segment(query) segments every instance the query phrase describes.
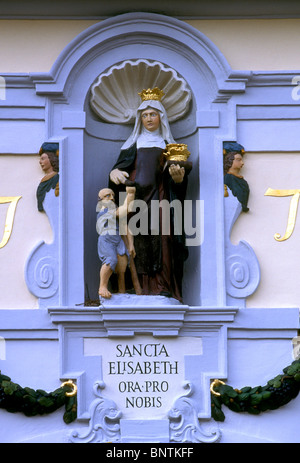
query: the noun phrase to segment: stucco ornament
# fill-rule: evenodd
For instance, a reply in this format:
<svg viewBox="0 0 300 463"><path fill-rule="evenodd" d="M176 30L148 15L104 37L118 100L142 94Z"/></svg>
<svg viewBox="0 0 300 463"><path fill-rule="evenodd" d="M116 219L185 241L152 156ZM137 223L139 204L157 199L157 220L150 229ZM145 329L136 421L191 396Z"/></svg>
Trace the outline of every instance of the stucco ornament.
<svg viewBox="0 0 300 463"><path fill-rule="evenodd" d="M118 410L116 405L112 400L102 397L101 392L105 387L105 384L101 381L96 381L93 388L94 395L98 398L91 402L89 413L91 417L89 428L86 430L73 430L69 437L69 441L75 443L87 443L116 442L120 442L120 426L119 421L122 415L122 412Z"/></svg>
<svg viewBox="0 0 300 463"><path fill-rule="evenodd" d="M187 392L175 400L174 404L168 415L170 422L170 442L177 442L200 443L214 443L219 441L221 437L221 434L218 428L210 429L211 425L210 421L204 420L201 423L197 414L197 405L191 397L193 395L194 389L190 382L185 382L184 387L187 391Z"/></svg>
<svg viewBox="0 0 300 463"><path fill-rule="evenodd" d="M158 87L164 92L163 103L166 110L169 122L173 122L184 116L188 109L191 98L191 92L184 79L179 76L174 69L170 68L159 62L141 59L137 60L127 60L119 64L113 66L107 71L99 75L97 79L91 88L91 94L90 103L93 110L99 117L108 122L113 123L129 124L134 122L136 111L140 104L140 101L138 93L140 89Z"/></svg>

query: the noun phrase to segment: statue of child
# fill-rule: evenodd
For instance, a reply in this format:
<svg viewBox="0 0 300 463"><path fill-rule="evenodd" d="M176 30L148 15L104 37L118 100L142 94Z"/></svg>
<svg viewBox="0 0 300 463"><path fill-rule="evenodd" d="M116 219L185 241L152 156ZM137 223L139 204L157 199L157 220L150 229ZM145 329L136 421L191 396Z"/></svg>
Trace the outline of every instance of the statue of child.
<svg viewBox="0 0 300 463"><path fill-rule="evenodd" d="M99 295L107 299L111 298L111 293L108 289L108 283L113 272L116 272L118 279L118 289L119 293L125 293L125 273L129 259L135 257L135 252L132 235L129 233L123 237L120 232L119 219L127 216L128 212L128 207L135 197L135 187L126 187L126 198L124 204L118 207L115 202L115 194L111 189L107 188L101 189L98 194L99 199L96 210L97 214L97 219L96 228L99 235L98 240L98 254L102 264L100 271L100 276ZM136 292L139 293L139 288L136 287Z"/></svg>

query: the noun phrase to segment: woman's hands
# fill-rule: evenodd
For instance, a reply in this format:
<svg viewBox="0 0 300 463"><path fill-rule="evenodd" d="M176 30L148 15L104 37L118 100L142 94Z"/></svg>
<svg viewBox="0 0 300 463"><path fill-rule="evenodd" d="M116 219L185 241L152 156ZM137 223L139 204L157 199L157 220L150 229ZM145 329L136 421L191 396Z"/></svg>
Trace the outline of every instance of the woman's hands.
<svg viewBox="0 0 300 463"><path fill-rule="evenodd" d="M172 178L175 183L181 183L183 180L185 174L185 170L184 167L181 167L177 164L172 164L169 168L169 172ZM118 169L115 169L111 171L110 176L110 180L117 185L122 184L124 184L129 176L129 175L126 171L122 171Z"/></svg>
<svg viewBox="0 0 300 463"><path fill-rule="evenodd" d="M181 183L183 180L185 174L185 170L184 167L181 167L177 164L172 164L169 168L169 172L172 178L175 183Z"/></svg>
<svg viewBox="0 0 300 463"><path fill-rule="evenodd" d="M110 180L117 185L122 184L126 183L125 182L129 176L129 175L126 171L122 171L118 169L115 169L111 171L110 176Z"/></svg>

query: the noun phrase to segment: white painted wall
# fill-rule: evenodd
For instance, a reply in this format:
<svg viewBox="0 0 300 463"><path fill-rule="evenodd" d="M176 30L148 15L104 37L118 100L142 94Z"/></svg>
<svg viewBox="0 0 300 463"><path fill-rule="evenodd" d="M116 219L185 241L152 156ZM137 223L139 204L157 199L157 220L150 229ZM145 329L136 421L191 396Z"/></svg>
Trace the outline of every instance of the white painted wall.
<svg viewBox="0 0 300 463"><path fill-rule="evenodd" d="M300 252L300 224L298 216L294 231L290 238L285 241L279 242L274 239L274 234L279 233L284 236L287 225L291 197L278 197L264 196L267 188L278 189L298 189L300 185L298 173L300 169L300 153L246 153L245 158L245 165L243 169L243 174L250 186L249 213L242 213L233 228L231 239L234 245L240 240L246 240L253 248L259 261L261 269L261 282L256 292L247 299L247 307L300 307L300 292L298 275L300 271L300 263L297 257Z"/></svg>
<svg viewBox="0 0 300 463"><path fill-rule="evenodd" d="M244 20L193 20L185 21L210 38L224 55L233 69L238 70L300 70L300 57L298 51L300 35L300 19L265 19ZM65 46L81 32L99 21L83 20L0 20L0 72L45 72L49 71L53 63Z"/></svg>
<svg viewBox="0 0 300 463"><path fill-rule="evenodd" d="M38 308L38 302L36 298L29 292L24 278L24 268L27 258L34 247L41 241L48 243L52 242L52 231L46 214L38 211L36 199L36 190L39 183L44 174L39 165L39 155L0 155L1 175L1 197L18 196L22 196L17 205L15 215L12 232L9 240L5 246L0 249L0 309L14 308ZM8 206L8 204L0 204L0 234L2 239Z"/></svg>

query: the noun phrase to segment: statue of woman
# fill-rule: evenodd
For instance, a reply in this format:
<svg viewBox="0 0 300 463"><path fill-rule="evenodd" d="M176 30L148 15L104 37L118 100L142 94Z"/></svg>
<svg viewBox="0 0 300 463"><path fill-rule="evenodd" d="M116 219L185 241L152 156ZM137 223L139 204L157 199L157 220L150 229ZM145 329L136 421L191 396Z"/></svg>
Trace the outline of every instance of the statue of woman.
<svg viewBox="0 0 300 463"><path fill-rule="evenodd" d="M242 206L242 212L249 212L248 204L249 192L249 186L247 182L240 173L241 170L244 165L243 157L245 152L243 146L235 142L224 142L223 146L224 158L224 184L231 190L233 195L238 199Z"/></svg>
<svg viewBox="0 0 300 463"><path fill-rule="evenodd" d="M37 199L38 209L40 212L44 212L43 203L46 193L50 191L51 189L55 189L55 195L58 196L59 192L59 183L58 185L59 177L59 161L58 157L59 149L59 145L56 143L49 143L45 142L41 147L39 153L40 157L39 162L42 169L45 174L40 183L37 189Z"/></svg>
<svg viewBox="0 0 300 463"><path fill-rule="evenodd" d="M170 129L166 112L161 102L163 92L157 88L141 91L142 102L137 111L136 119L133 132L121 148L121 153L110 174L109 187L115 191L117 199L119 191L124 191L126 184L136 186L136 200L143 200L147 204L148 220L149 227L146 235L139 233L134 236L135 264L143 295L162 295L175 298L182 302L182 288L183 264L187 257L187 251L184 234L175 236L172 209L171 214L170 233L163 234L160 221L159 230L156 235L150 230L151 216L151 202L155 200L160 201L166 199L169 203L178 198L183 206L187 185L187 175L184 168L175 163L167 169L163 153L167 144L174 142Z"/></svg>

